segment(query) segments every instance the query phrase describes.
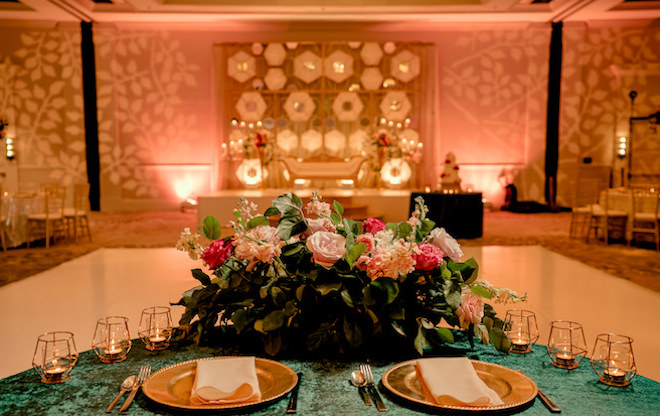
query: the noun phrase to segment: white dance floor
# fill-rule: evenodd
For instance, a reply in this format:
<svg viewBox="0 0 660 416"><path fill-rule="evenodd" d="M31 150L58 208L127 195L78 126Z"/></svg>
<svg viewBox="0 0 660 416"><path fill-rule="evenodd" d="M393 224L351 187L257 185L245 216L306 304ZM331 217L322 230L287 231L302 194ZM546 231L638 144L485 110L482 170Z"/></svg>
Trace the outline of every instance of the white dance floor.
<svg viewBox="0 0 660 416"><path fill-rule="evenodd" d="M0 331L3 340L0 344L0 377L6 377L30 368L37 336L44 332L56 330L73 331L79 352L90 349L96 321L103 316L119 315L128 317L131 336L136 339L141 310L145 307L163 305L178 301L182 292L197 284L189 269L201 266L173 248L137 249L100 249L99 250L39 274L0 288ZM537 246L489 246L485 247L464 247L465 258L473 256L480 265L480 277L496 285L528 293L529 301L514 307L535 310L541 333L539 343L546 344L551 321L560 319L577 321L583 324L590 355L597 333L612 332L632 336L639 374L660 381L660 357L658 353L660 342L660 325L657 320L657 308L660 303L660 294L623 280ZM183 308L175 305L172 309L174 322L179 320ZM502 318L510 306L495 305ZM587 357L581 365L589 366Z"/></svg>

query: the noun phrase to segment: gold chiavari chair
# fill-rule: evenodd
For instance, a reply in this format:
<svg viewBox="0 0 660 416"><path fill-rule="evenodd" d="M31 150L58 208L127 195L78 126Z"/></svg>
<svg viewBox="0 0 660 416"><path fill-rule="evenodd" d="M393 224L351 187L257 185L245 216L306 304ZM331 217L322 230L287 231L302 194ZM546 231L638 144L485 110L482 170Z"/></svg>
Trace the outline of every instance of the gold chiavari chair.
<svg viewBox="0 0 660 416"><path fill-rule="evenodd" d="M612 209L610 206L608 191L605 191L600 197L599 203L593 206L589 221L586 239L586 243L589 243L590 237L592 230L597 238L600 231L604 238L606 244L609 244L611 227L615 224L626 224L627 223L630 210ZM623 236L625 239L625 225L624 226Z"/></svg>
<svg viewBox="0 0 660 416"><path fill-rule="evenodd" d="M653 236L655 242L656 250L660 250L660 192L655 188L632 188L632 212L630 236L628 242L629 246L634 238L639 245L638 239L635 237L640 234L649 234Z"/></svg>
<svg viewBox="0 0 660 416"><path fill-rule="evenodd" d="M3 205L2 200L4 196L3 188L1 183L0 185L0 239L2 246L3 251L7 251L7 246L6 225L7 217L3 214L2 207Z"/></svg>
<svg viewBox="0 0 660 416"><path fill-rule="evenodd" d="M571 183L571 219L569 233L569 238L584 238L588 229L594 208L598 203L598 180L594 179L579 179Z"/></svg>
<svg viewBox="0 0 660 416"><path fill-rule="evenodd" d="M38 197L36 209L27 216L26 230L27 246L29 249L31 241L36 238L45 237L46 248L49 248L51 238L55 239L57 235L66 236L66 231L64 217L64 206L66 198L66 189L60 185L50 184L47 186L42 186L42 195Z"/></svg>
<svg viewBox="0 0 660 416"><path fill-rule="evenodd" d="M90 242L92 240L90 227L89 226L89 193L90 187L88 183L77 183L73 185L73 199L72 206L64 209L64 218L66 222L67 231L67 235L70 235L70 229L73 227L74 240L78 241L78 229L87 236Z"/></svg>

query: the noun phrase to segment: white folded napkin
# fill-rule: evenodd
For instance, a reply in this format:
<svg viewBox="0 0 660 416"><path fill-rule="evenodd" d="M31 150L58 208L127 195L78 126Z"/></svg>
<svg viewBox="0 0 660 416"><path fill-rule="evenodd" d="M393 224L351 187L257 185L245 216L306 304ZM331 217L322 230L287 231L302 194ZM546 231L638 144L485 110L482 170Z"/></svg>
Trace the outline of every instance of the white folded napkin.
<svg viewBox="0 0 660 416"><path fill-rule="evenodd" d="M212 404L225 404L258 401L262 398L256 371L255 357L232 357L223 359L207 360L201 360L197 362L197 368L190 399L191 404L195 405Z"/></svg>
<svg viewBox="0 0 660 416"><path fill-rule="evenodd" d="M470 360L464 357L437 357L417 360L416 371L425 389L437 404L463 406L477 406L500 405L505 404L495 391L488 387L478 376Z"/></svg>

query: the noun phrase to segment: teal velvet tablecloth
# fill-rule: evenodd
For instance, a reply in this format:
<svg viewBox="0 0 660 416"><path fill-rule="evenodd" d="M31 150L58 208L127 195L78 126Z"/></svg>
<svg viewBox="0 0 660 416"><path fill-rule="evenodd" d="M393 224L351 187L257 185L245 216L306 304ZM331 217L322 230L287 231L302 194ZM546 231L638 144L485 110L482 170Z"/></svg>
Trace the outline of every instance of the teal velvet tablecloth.
<svg viewBox="0 0 660 416"><path fill-rule="evenodd" d="M72 415L81 416L106 414L104 410L115 395L122 380L129 374L136 373L141 365L150 364L154 371L176 363L198 358L222 355L222 350L191 346L158 352L147 351L140 340L136 340L126 362L103 365L91 350L82 353L69 381L53 385L42 384L34 370L28 370L0 381L0 415L39 415ZM491 347L479 345L467 355L471 358L503 365L513 369L521 369L562 408L562 415L660 415L660 383L640 376L634 377L630 386L624 388L610 387L600 383L586 357L579 368L571 371L563 370L553 367L543 345L536 345L532 353L526 355L500 354ZM312 361L286 359L280 361L297 372L303 373L298 402L298 415L377 415L377 409L363 405L355 388L348 382L351 371L359 367L360 361L317 360ZM167 408L153 402L140 392L129 410L129 416L190 414L177 409ZM424 409L415 409L388 395L381 385L381 394L389 410L382 415L417 415L434 412ZM288 396L263 408L249 410L248 414L261 415L285 415ZM525 415L551 415L537 398L530 407L510 412ZM378 379L394 362L372 361L374 376Z"/></svg>

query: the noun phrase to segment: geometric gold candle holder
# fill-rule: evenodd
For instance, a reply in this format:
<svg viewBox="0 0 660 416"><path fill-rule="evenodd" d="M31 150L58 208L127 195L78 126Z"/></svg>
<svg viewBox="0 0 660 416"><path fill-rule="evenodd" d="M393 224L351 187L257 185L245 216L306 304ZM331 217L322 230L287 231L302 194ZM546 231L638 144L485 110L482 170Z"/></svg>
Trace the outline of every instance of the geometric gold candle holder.
<svg viewBox="0 0 660 416"><path fill-rule="evenodd" d="M73 333L66 331L55 331L42 334L38 338L32 362L32 366L39 375L43 383L50 384L61 383L67 381L71 376L71 372L78 359L78 354L74 340Z"/></svg>
<svg viewBox="0 0 660 416"><path fill-rule="evenodd" d="M579 363L585 356L587 351L586 347L586 343L582 326L578 322L561 320L552 322L547 347L548 354L552 360L552 364L556 367L571 370L579 367Z"/></svg>
<svg viewBox="0 0 660 416"><path fill-rule="evenodd" d="M172 321L169 307L159 306L155 306L144 309L142 313L138 332L140 337L145 344L146 349L153 351L163 350L168 348L172 333Z"/></svg>
<svg viewBox="0 0 660 416"><path fill-rule="evenodd" d="M525 354L532 351L532 345L539 339L539 333L535 315L533 311L513 309L506 312L504 323L504 330L511 343L510 351L514 353Z"/></svg>
<svg viewBox="0 0 660 416"><path fill-rule="evenodd" d="M632 346L633 339L627 336L609 333L598 335L594 346L594 350L590 362L594 370L599 377L599 382L612 386L624 387L629 385L631 380L637 372Z"/></svg>
<svg viewBox="0 0 660 416"><path fill-rule="evenodd" d="M125 360L131 348L132 344L128 327L128 318L119 316L109 316L98 320L96 326L94 337L92 343L92 348L101 361L105 363L113 363Z"/></svg>

